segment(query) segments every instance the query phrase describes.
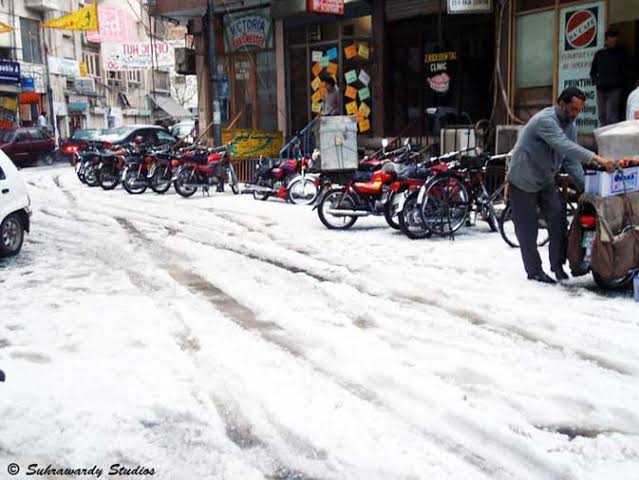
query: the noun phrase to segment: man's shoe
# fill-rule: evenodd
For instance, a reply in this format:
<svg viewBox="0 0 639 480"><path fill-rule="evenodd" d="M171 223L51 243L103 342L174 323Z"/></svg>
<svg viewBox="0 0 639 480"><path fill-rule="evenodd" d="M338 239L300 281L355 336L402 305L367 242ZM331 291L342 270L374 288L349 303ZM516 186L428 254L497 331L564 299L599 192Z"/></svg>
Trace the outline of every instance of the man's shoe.
<svg viewBox="0 0 639 480"><path fill-rule="evenodd" d="M532 275L528 275L528 280L531 280L543 283L551 284L555 284L558 283L554 280L544 272L542 270L542 272Z"/></svg>
<svg viewBox="0 0 639 480"><path fill-rule="evenodd" d="M564 281L569 279L569 278L568 274L564 271L562 266L558 266L560 267L553 268L552 270L554 274L557 281L559 282Z"/></svg>

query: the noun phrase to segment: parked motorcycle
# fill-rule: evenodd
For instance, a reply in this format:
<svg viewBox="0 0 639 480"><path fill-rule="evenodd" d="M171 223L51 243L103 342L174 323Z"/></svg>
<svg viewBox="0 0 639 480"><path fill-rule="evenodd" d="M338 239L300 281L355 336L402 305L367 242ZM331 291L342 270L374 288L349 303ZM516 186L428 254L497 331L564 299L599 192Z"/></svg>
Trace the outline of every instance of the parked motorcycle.
<svg viewBox="0 0 639 480"><path fill-rule="evenodd" d="M127 151L122 147L116 147L102 153L100 157L100 162L97 167L96 174L99 185L105 190L111 190L117 187L120 182L126 163L126 159Z"/></svg>
<svg viewBox="0 0 639 480"><path fill-rule="evenodd" d="M76 152L75 154L74 161L77 178L83 183L91 187L99 186L99 183L97 173L97 168L100 162L100 152L94 148L83 152Z"/></svg>
<svg viewBox="0 0 639 480"><path fill-rule="evenodd" d="M260 157L254 181L246 187L243 193L252 193L255 199L264 201L271 197L275 197L296 204L307 205L311 204L316 200L318 193L318 186L316 182L316 176L307 173L311 161L305 157L298 159L272 159L265 157Z"/></svg>
<svg viewBox="0 0 639 480"><path fill-rule="evenodd" d="M179 168L174 177L174 186L179 195L186 197L190 197L200 188L207 193L211 187L216 186L218 191L223 191L225 183L229 183L234 194L239 194L239 185L236 173L230 160L226 146L193 152L182 158L183 163Z"/></svg>

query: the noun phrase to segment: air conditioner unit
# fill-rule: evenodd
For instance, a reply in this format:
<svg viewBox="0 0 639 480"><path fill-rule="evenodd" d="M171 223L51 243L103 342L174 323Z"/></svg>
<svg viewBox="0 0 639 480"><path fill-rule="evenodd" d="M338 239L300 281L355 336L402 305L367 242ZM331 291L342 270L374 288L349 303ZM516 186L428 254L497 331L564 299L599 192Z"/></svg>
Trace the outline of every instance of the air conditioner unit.
<svg viewBox="0 0 639 480"><path fill-rule="evenodd" d="M445 128L440 130L440 153L441 155L455 151L473 149L477 148L475 131L474 127L463 127L459 128ZM472 157L477 153L473 150L471 150L464 154Z"/></svg>
<svg viewBox="0 0 639 480"><path fill-rule="evenodd" d="M195 50L181 47L177 47L179 48L175 48L175 69L178 74L185 75L196 75L195 58Z"/></svg>
<svg viewBox="0 0 639 480"><path fill-rule="evenodd" d="M522 125L498 125L496 129L496 133L495 154L505 154L511 151L514 147L521 131L525 127Z"/></svg>

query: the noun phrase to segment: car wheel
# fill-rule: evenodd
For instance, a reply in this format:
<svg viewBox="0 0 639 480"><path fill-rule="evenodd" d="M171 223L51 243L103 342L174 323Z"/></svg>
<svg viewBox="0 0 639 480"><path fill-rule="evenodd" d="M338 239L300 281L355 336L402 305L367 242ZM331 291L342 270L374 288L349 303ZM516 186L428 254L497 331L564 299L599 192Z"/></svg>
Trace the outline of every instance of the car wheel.
<svg viewBox="0 0 639 480"><path fill-rule="evenodd" d="M6 217L0 225L0 257L5 257L17 255L21 250L24 239L24 227L18 214L14 213Z"/></svg>
<svg viewBox="0 0 639 480"><path fill-rule="evenodd" d="M40 159L42 163L48 166L53 165L54 161L54 158L52 154L50 153L46 153L42 155Z"/></svg>

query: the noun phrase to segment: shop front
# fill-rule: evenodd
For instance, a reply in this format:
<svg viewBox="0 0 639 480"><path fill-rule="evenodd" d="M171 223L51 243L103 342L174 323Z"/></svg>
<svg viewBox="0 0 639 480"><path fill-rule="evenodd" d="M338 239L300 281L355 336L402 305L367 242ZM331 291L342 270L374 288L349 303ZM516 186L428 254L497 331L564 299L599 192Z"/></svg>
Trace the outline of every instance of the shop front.
<svg viewBox="0 0 639 480"><path fill-rule="evenodd" d="M604 47L606 29L613 27L619 32L619 43L633 59L628 63L624 100L639 78L637 59L639 55L639 2L620 0L573 1L555 0L519 0L515 5L511 27L514 40L511 52L510 87L510 100L518 119L525 120L540 109L552 104L560 91L569 86L577 86L586 93L588 100L584 111L577 122L583 142L591 142L590 134L598 125L596 89L590 78L590 68L596 51Z"/></svg>
<svg viewBox="0 0 639 480"><path fill-rule="evenodd" d="M4 60L0 60L0 128L14 128L17 124L20 77L20 63Z"/></svg>
<svg viewBox="0 0 639 480"><path fill-rule="evenodd" d="M350 2L343 5L343 15L331 15L305 12L296 14L281 8L274 10L275 15L284 15L284 36L286 44L286 87L287 123L290 133L301 130L322 112L326 88L321 79L330 76L335 80L339 93L339 114L356 116L360 135L371 136L374 116L381 113L374 111L373 97L376 93L373 87L376 65L373 44L373 7L367 2Z"/></svg>

